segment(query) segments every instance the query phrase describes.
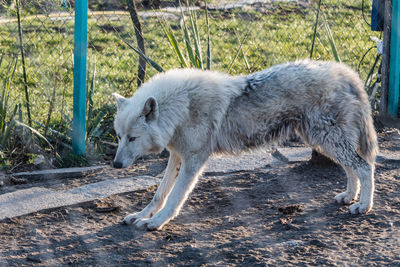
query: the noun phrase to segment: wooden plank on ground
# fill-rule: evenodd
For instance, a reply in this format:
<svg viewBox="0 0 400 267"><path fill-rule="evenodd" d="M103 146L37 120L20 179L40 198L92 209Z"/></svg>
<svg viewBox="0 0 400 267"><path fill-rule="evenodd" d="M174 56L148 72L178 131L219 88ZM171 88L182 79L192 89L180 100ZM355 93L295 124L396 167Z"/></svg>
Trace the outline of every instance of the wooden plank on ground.
<svg viewBox="0 0 400 267"><path fill-rule="evenodd" d="M72 178L81 177L88 174L97 172L107 167L108 166L94 166L90 167L81 167L69 168L51 169L28 172L13 173L12 176L18 178L23 178L28 180L47 179L51 179Z"/></svg>

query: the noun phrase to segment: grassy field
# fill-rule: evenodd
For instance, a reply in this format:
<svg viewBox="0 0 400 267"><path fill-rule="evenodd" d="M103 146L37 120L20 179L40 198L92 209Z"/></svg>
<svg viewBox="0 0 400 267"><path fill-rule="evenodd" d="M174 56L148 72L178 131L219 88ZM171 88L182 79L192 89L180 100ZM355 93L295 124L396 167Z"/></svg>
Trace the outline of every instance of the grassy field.
<svg viewBox="0 0 400 267"><path fill-rule="evenodd" d="M316 4L300 5L295 3L279 2L265 6L237 9L226 11L209 11L212 62L211 69L227 72L242 42L242 49L233 64L230 74L245 74L266 68L278 63L304 58L309 58L316 14ZM73 17L30 16L23 9L22 29L27 71L27 76L33 120L44 123L48 117L50 101L55 105L50 119L51 125L62 124L69 125L69 120L72 116L73 70ZM124 41L136 46L132 24L128 12L117 12L97 13L89 16L88 48L88 76L90 84L95 69L93 104L95 109L107 104L114 104L110 94L115 91L125 95L131 95L136 88L137 54L126 45ZM362 18L362 1L331 0L323 2L322 9L327 21L321 15L314 50L313 59L324 60L334 60L333 55L323 23L329 23L341 60L356 69L364 53L376 44L369 38L380 34L371 31ZM147 55L166 70L180 66L163 32L158 19L153 16L142 20ZM18 28L15 20L1 23L0 28L0 52L4 55L0 71L0 81L4 81L8 78L10 64L19 50ZM24 103L22 65L19 60L11 88L9 105L10 109L16 103ZM204 10L198 10L197 14L202 47L205 56L207 31ZM365 80L377 53L373 50L365 58L360 67L360 75ZM169 23L183 46L179 20L170 20ZM8 10L8 14L0 14L0 18L15 18L12 11ZM147 79L155 74L156 70L148 66ZM370 14L370 4L366 2L365 15L369 20Z"/></svg>

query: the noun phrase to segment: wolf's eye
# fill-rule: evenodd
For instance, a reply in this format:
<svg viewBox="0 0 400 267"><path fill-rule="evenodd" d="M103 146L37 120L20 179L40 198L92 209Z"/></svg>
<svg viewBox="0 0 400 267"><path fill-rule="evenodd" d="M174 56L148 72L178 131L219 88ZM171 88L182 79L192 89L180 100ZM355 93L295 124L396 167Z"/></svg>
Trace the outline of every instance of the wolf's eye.
<svg viewBox="0 0 400 267"><path fill-rule="evenodd" d="M129 142L131 142L135 141L136 137L128 137Z"/></svg>
<svg viewBox="0 0 400 267"><path fill-rule="evenodd" d="M121 136L119 135L117 135L119 141L120 139L121 141Z"/></svg>

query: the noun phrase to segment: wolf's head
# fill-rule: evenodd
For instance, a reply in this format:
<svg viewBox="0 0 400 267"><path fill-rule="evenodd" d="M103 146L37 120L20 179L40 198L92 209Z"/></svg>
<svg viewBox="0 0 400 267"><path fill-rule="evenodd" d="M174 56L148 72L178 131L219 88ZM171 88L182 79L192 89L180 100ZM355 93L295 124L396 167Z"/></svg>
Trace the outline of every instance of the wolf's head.
<svg viewBox="0 0 400 267"><path fill-rule="evenodd" d="M117 103L117 113L114 122L114 126L118 139L118 149L113 164L114 168L124 168L130 165L139 157L151 153L157 153L159 152L164 148L157 142L159 134L157 133L158 125L157 121L159 116L157 100L152 97L148 97L145 99L136 98L127 99L115 93L113 95Z"/></svg>

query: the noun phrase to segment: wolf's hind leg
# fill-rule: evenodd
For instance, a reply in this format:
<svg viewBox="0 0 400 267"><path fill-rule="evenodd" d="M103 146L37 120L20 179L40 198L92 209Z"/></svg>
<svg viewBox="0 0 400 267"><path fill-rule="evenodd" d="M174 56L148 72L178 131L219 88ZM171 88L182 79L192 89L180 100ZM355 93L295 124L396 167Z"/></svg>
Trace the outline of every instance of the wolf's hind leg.
<svg viewBox="0 0 400 267"><path fill-rule="evenodd" d="M347 177L347 187L346 191L339 194L335 196L335 199L337 203L342 204L348 204L355 199L356 199L358 194L360 190L360 184L359 180L357 176L352 169L348 167L344 167Z"/></svg>
<svg viewBox="0 0 400 267"><path fill-rule="evenodd" d="M360 179L361 185L360 202L350 205L350 212L353 214L359 214L366 213L371 210L373 206L374 182L374 167L369 164L364 160L362 160L363 162L356 167L355 171Z"/></svg>
<svg viewBox="0 0 400 267"><path fill-rule="evenodd" d="M357 182L354 182L352 176L354 174L358 177L361 185L360 201L350 206L350 212L353 214L359 214L366 213L372 209L373 205L374 181L374 167L358 155L355 148L349 141L342 137L341 140L335 136L337 138L330 138L328 133L320 146L324 151L327 154L337 161L346 171L347 175L351 174L348 188L351 187L351 189L346 196L348 200L356 194Z"/></svg>
<svg viewBox="0 0 400 267"><path fill-rule="evenodd" d="M177 177L181 162L181 158L174 152L171 151L168 163L165 172L164 176L153 198L149 204L141 211L133 214L130 214L124 218L123 222L126 224L132 224L135 220L140 219L150 218L161 209L164 205L168 196L172 189L176 181L176 177Z"/></svg>

